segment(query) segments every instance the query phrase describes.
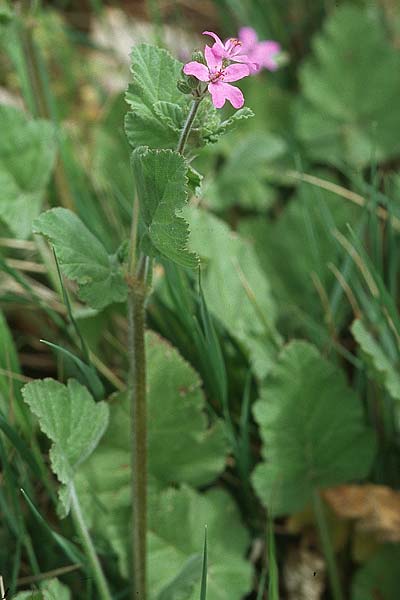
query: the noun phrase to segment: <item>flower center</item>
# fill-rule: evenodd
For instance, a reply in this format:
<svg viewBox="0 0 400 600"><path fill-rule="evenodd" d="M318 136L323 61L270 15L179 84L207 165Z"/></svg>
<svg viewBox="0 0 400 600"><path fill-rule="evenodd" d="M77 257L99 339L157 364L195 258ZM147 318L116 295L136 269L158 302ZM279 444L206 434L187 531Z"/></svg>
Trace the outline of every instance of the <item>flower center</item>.
<svg viewBox="0 0 400 600"><path fill-rule="evenodd" d="M224 78L225 73L223 69L218 70L213 72L210 72L210 82L214 83L219 80Z"/></svg>

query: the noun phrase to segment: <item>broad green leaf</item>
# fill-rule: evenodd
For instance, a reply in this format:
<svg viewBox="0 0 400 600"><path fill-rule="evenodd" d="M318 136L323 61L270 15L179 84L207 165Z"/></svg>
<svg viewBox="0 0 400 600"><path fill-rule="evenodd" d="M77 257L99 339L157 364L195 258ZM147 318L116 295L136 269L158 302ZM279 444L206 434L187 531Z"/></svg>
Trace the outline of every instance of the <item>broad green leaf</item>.
<svg viewBox="0 0 400 600"><path fill-rule="evenodd" d="M71 593L68 587L63 584L57 579L49 579L40 585L40 591L26 591L18 593L16 596L13 596L13 600L71 600Z"/></svg>
<svg viewBox="0 0 400 600"><path fill-rule="evenodd" d="M387 544L380 549L371 559L356 572L352 584L352 589L351 600L397 600L399 593L399 574L400 552L400 545L391 544Z"/></svg>
<svg viewBox="0 0 400 600"><path fill-rule="evenodd" d="M211 103L204 103L205 111L205 115L200 114L198 119L202 124L202 129L201 133L205 143L212 143L216 142L226 133L228 133L236 128L240 121L249 119L255 115L250 108L246 107L235 111L231 117L221 122L218 111L215 110Z"/></svg>
<svg viewBox="0 0 400 600"><path fill-rule="evenodd" d="M208 597L223 600L241 600L251 588L251 566L244 559L249 541L248 534L241 523L237 508L227 493L221 490L215 490L200 495L186 486L180 490L170 489L160 494L152 495L150 503L149 566L151 598L155 597L171 581L190 555L201 550L204 542L204 526L207 525L208 535L208 556L207 589ZM193 594L184 597L188 600L198 600L200 596L201 576L201 565L199 565L197 582Z"/></svg>
<svg viewBox="0 0 400 600"><path fill-rule="evenodd" d="M147 358L148 420L149 473L161 484L166 485L176 482L194 485L203 485L209 483L224 469L226 454L228 450L222 423L218 421L210 427L207 424L206 405L199 377L189 364L185 362L174 348L156 334L149 332L146 337ZM104 465L114 464L113 472L109 474L110 492L115 493L114 478L119 481L118 488L120 493L124 484L129 489L130 474L126 467L130 460L130 409L128 396L124 394L118 396L110 405L110 424L96 452L86 468L94 474L97 469L100 476Z"/></svg>
<svg viewBox="0 0 400 600"><path fill-rule="evenodd" d="M275 515L289 514L302 509L311 498L315 489L331 486L362 478L368 474L375 452L375 440L373 432L364 425L363 408L358 397L347 385L342 371L321 357L316 349L308 343L295 341L284 348L273 371L266 379L259 398L254 407L254 416L259 426L263 445L263 462L256 467L253 477L253 482L258 495L265 506Z"/></svg>
<svg viewBox="0 0 400 600"><path fill-rule="evenodd" d="M61 269L66 276L78 283L80 298L94 308L101 309L111 303L124 301L127 293L127 288L119 262L116 255L108 255L102 243L90 232L76 214L64 208L54 208L43 213L34 223L34 233L40 234L46 237L54 247Z"/></svg>
<svg viewBox="0 0 400 600"><path fill-rule="evenodd" d="M139 200L142 219L144 223L146 232L142 241L142 246L145 252L153 256L163 256L184 267L195 268L198 263L196 255L187 249L189 231L188 224L177 212L183 208L187 201L187 179L186 174L187 168L184 158L176 152L168 150L152 150L148 148L142 147L134 151L132 155L132 162Z"/></svg>
<svg viewBox="0 0 400 600"><path fill-rule="evenodd" d="M190 246L204 260L204 273L202 277L202 283L207 304L211 310L225 326L231 335L241 342L248 353L258 376L263 377L268 371L273 361L272 340L276 338L275 321L276 308L271 296L270 285L262 270L252 247L236 233L230 230L225 223L203 210L191 208L184 211L191 228Z"/></svg>
<svg viewBox="0 0 400 600"><path fill-rule="evenodd" d="M126 100L132 110L126 114L125 129L129 142L134 148L144 145L154 148L175 148L179 139L179 132L182 126L185 107L187 112L190 100L177 89L177 82L181 75L182 64L171 56L166 50L146 44L141 44L134 47L131 54L131 68L133 75L133 82L129 86L126 96Z"/></svg>
<svg viewBox="0 0 400 600"><path fill-rule="evenodd" d="M400 379L399 368L389 356L385 352L382 346L368 330L361 320L357 318L354 322L351 328L352 334L360 346L362 353L379 383L383 384L391 396L396 400L400 400Z"/></svg>
<svg viewBox="0 0 400 600"><path fill-rule="evenodd" d="M269 207L276 197L276 193L272 187L267 185L267 176L272 163L277 159L282 156L285 150L285 146L282 140L270 134L253 133L233 144L227 141L226 159L208 187L205 195L209 204L217 210L227 209L235 204L250 210L261 210Z"/></svg>
<svg viewBox="0 0 400 600"><path fill-rule="evenodd" d="M157 600L185 600L191 596L195 587L199 580L199 574L201 569L202 559L200 554L194 554L186 561L181 569L174 579L164 587L158 595Z"/></svg>
<svg viewBox="0 0 400 600"><path fill-rule="evenodd" d="M90 455L96 447L108 424L108 405L103 402L95 403L87 389L75 380L71 379L64 385L52 379L35 380L23 388L24 399L38 419L41 429L53 443L50 452L50 458L52 469L61 483L67 486L72 482L78 468ZM65 506L66 493L62 490L62 500Z"/></svg>
<svg viewBox="0 0 400 600"><path fill-rule="evenodd" d="M346 161L363 168L373 157L379 160L386 160L400 154L400 141L397 133L400 127L400 113L397 100L400 94L400 55L390 43L386 29L377 11L360 8L348 4L338 9L328 18L323 32L317 34L313 44L314 56L307 60L300 73L304 100L300 103L298 111L298 130L309 154L319 162L324 161L339 165Z"/></svg>
<svg viewBox="0 0 400 600"><path fill-rule="evenodd" d="M49 122L42 120L31 120L21 111L9 106L0 105L0 116L1 132L0 141L0 219L4 221L13 234L19 238L28 238L31 234L32 221L40 212L46 186L49 180L55 160L56 150L55 130Z"/></svg>

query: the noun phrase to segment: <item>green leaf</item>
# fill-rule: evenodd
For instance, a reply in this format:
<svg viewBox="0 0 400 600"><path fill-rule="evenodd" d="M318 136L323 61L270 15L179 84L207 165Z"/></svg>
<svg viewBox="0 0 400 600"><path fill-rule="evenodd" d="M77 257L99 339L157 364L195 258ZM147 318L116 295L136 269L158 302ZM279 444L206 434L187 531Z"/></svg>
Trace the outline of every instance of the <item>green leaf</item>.
<svg viewBox="0 0 400 600"><path fill-rule="evenodd" d="M132 110L126 115L125 126L126 134L130 143L134 148L144 145L154 148L175 148L178 142L179 134L183 121L183 109L188 107L189 99L177 89L177 82L181 75L182 64L171 56L166 50L146 44L141 44L134 47L131 54L131 70L133 74L133 83L129 85L126 95L126 100Z"/></svg>
<svg viewBox="0 0 400 600"><path fill-rule="evenodd" d="M68 587L63 584L57 579L49 579L40 585L40 591L26 591L18 593L16 596L13 596L13 600L71 600L71 593Z"/></svg>
<svg viewBox="0 0 400 600"><path fill-rule="evenodd" d="M101 309L111 303L125 301L127 293L127 288L119 262L115 255L108 255L102 243L90 232L76 214L64 208L54 208L42 214L34 223L34 232L43 235L53 244L61 269L66 276L78 283L80 298L94 308Z"/></svg>
<svg viewBox="0 0 400 600"><path fill-rule="evenodd" d="M12 107L0 105L0 118L2 133L0 137L0 217L6 224L14 235L19 238L28 238L31 234L32 220L40 213L45 190L53 168L56 154L56 144L54 127L48 122L43 120L31 120L22 112Z"/></svg>
<svg viewBox="0 0 400 600"><path fill-rule="evenodd" d="M400 154L400 141L397 133L400 127L400 114L397 101L400 94L400 56L388 39L387 32L378 12L350 5L346 5L334 11L328 19L322 34L317 34L313 44L314 56L305 63L300 73L304 99L298 109L298 130L307 150L313 159L340 165L346 161L363 168L374 156L378 160L386 160Z"/></svg>
<svg viewBox="0 0 400 600"><path fill-rule="evenodd" d="M213 179L212 185L208 187L206 195L208 203L214 208L218 210L226 209L234 205L238 205L249 210L261 210L269 207L276 197L276 193L272 187L267 185L267 177L272 163L283 155L285 148L284 142L279 138L270 134L254 133L244 137L234 144L227 141L226 160ZM248 176L251 171L251 178Z"/></svg>
<svg viewBox="0 0 400 600"><path fill-rule="evenodd" d="M191 596L194 588L198 582L200 571L201 573L201 554L195 554L186 561L176 577L162 589L157 598L157 600L185 600Z"/></svg>
<svg viewBox="0 0 400 600"><path fill-rule="evenodd" d="M203 210L188 208L184 213L190 224L191 229L190 246L203 260L205 269L201 279L208 307L227 329L231 335L241 342L249 354L256 374L261 378L267 373L273 362L272 340L276 340L275 321L276 308L271 295L270 285L262 270L252 247L220 220Z"/></svg>
<svg viewBox="0 0 400 600"><path fill-rule="evenodd" d="M203 136L206 142L215 142L226 133L228 133L236 128L240 121L249 119L255 115L249 107L245 107L234 112L232 116L226 120L218 123L218 112L211 106L209 110L215 112L214 118L208 122L208 118L203 120ZM207 127L208 123L214 125L214 127Z"/></svg>
<svg viewBox="0 0 400 600"><path fill-rule="evenodd" d="M400 546L393 544L391 545L387 544L380 549L370 560L357 571L352 583L352 600L384 600L397 600L399 591L399 576L398 567L400 560Z"/></svg>
<svg viewBox="0 0 400 600"><path fill-rule="evenodd" d="M384 385L390 395L396 400L400 400L400 378L398 366L392 360L385 352L381 345L368 330L362 321L358 319L354 321L351 330L353 335L359 345L368 365L369 365L373 375L379 383Z"/></svg>
<svg viewBox="0 0 400 600"><path fill-rule="evenodd" d="M37 416L41 429L53 443L50 452L50 459L53 472L57 475L59 481L67 486L72 482L78 468L90 455L96 447L108 424L108 405L103 402L95 403L92 397L86 388L73 379L69 380L66 386L52 379L36 380L23 388L23 395L32 412ZM62 492L64 499L66 493Z"/></svg>
<svg viewBox="0 0 400 600"><path fill-rule="evenodd" d="M146 338L147 360L147 378L148 394L147 401L148 419L149 473L160 483L164 485L175 482L202 485L209 483L224 469L226 454L228 450L222 422L218 421L210 427L207 426L206 405L199 377L189 364L185 362L174 348L156 334L148 332ZM110 478L118 477L118 469L125 478L120 479L119 487L122 488L122 479L129 488L130 474L125 468L130 460L130 409L128 396L124 394L119 396L111 403L110 423L96 453L87 469L93 471L98 467L101 471L101 464L115 462L114 473L110 473ZM160 398L162 398L162 410L160 410Z"/></svg>
<svg viewBox="0 0 400 600"><path fill-rule="evenodd" d="M342 371L321 357L316 349L308 343L295 341L285 347L274 370L266 380L261 392L261 397L254 406L254 413L264 445L263 454L264 462L256 467L253 477L253 482L259 498L273 515L282 515L301 510L310 500L315 489L336 485L355 479L361 479L368 474L375 452L375 440L373 432L364 425L362 404L353 391L348 387Z"/></svg>
<svg viewBox="0 0 400 600"><path fill-rule="evenodd" d="M20 399L20 392L22 385L20 381L13 376L21 374L18 356L13 339L6 320L2 312L0 312L0 366L1 370L0 375L0 409L3 414L7 415L16 408L19 414L22 411L19 405ZM17 421L21 423L22 415L17 414Z"/></svg>
<svg viewBox="0 0 400 600"><path fill-rule="evenodd" d="M228 494L221 490L214 490L204 494L199 494L187 487L178 490L170 489L160 494L153 494L150 501L149 536L149 565L151 598L157 597L158 591L173 578L173 574L180 569L187 556L201 548L204 540L204 526L207 525L209 542L208 546L207 593L209 597L221 600L241 600L251 588L251 566L244 559L249 540L247 532L241 524L237 509ZM200 596L201 578L201 568L199 568L197 583L193 592L186 600L198 600Z"/></svg>
<svg viewBox="0 0 400 600"><path fill-rule="evenodd" d="M189 231L188 226L183 217L176 213L185 206L187 199L187 181L186 174L187 168L184 158L176 152L168 150L161 151L142 147L134 151L132 155L132 162L139 199L142 217L146 230L142 243L143 250L151 256L163 256L184 267L195 268L198 263L197 257L187 249Z"/></svg>

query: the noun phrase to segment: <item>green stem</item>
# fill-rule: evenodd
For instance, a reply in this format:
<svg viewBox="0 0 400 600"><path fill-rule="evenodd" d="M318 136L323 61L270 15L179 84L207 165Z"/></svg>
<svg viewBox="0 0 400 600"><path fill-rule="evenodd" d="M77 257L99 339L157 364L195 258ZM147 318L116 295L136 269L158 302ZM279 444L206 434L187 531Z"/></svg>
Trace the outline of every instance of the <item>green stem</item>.
<svg viewBox="0 0 400 600"><path fill-rule="evenodd" d="M334 551L328 527L324 506L319 492L316 489L313 494L313 506L319 532L320 539L327 566L333 600L344 600L344 596L338 570Z"/></svg>
<svg viewBox="0 0 400 600"><path fill-rule="evenodd" d="M132 556L133 598L142 600L146 600L146 585L147 581L146 562L147 551L146 546L147 524L147 425L145 327L146 276L145 271L146 258L138 272L129 282L128 301L128 348L130 367L129 388L131 411L131 433L132 503Z"/></svg>
<svg viewBox="0 0 400 600"><path fill-rule="evenodd" d="M181 132L178 144L176 150L181 154L183 154L185 146L191 130L194 121L201 101L203 97L198 97L193 100L187 119L185 123Z"/></svg>
<svg viewBox="0 0 400 600"><path fill-rule="evenodd" d="M102 600L113 600L110 592L100 563L92 541L84 519L79 501L74 484L71 485L71 512L74 523L87 557L99 594L99 598Z"/></svg>

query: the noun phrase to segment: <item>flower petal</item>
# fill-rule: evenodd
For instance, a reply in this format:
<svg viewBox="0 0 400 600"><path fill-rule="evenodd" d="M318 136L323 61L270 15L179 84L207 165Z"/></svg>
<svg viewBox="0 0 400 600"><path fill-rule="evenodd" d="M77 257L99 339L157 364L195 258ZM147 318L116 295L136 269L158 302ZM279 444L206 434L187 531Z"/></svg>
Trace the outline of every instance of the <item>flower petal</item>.
<svg viewBox="0 0 400 600"><path fill-rule="evenodd" d="M224 49L224 45L222 41L219 37L218 35L213 32L209 31L205 31L201 33L204 35L206 35L211 37L215 40L216 44L222 48L223 51Z"/></svg>
<svg viewBox="0 0 400 600"><path fill-rule="evenodd" d="M211 82L208 86L208 91L210 92L213 104L215 108L222 108L225 103L226 98L225 89L225 85L221 81L213 83Z"/></svg>
<svg viewBox="0 0 400 600"><path fill-rule="evenodd" d="M274 41L267 40L260 43L259 45L258 54L261 60L260 61L261 65L270 70L276 70L279 66L274 58L281 50L280 44Z"/></svg>
<svg viewBox="0 0 400 600"><path fill-rule="evenodd" d="M219 85L223 86L223 92L224 96L232 105L236 109L241 108L244 104L244 98L242 93L240 89L236 87L226 83L222 83Z"/></svg>
<svg viewBox="0 0 400 600"><path fill-rule="evenodd" d="M213 72L213 71L220 70L222 67L222 59L220 56L216 56L213 49L214 48L215 44L214 44L213 48L212 48L207 45L205 47L205 57L209 70Z"/></svg>
<svg viewBox="0 0 400 600"><path fill-rule="evenodd" d="M242 27L239 31L239 38L242 43L242 47L243 51L248 51L254 48L258 41L257 32L251 27Z"/></svg>
<svg viewBox="0 0 400 600"><path fill-rule="evenodd" d="M209 71L206 66L196 61L192 61L184 65L183 72L187 75L191 75L195 77L201 81L208 81L210 77L209 75Z"/></svg>
<svg viewBox="0 0 400 600"><path fill-rule="evenodd" d="M238 63L237 64L233 64L224 69L224 82L231 82L236 81L245 77L249 75L250 71L248 64Z"/></svg>
<svg viewBox="0 0 400 600"><path fill-rule="evenodd" d="M229 84L220 81L209 84L208 89L211 95L213 104L215 108L222 108L224 105L227 98L234 108L241 108L244 103L244 98L242 93L240 89L236 87Z"/></svg>

